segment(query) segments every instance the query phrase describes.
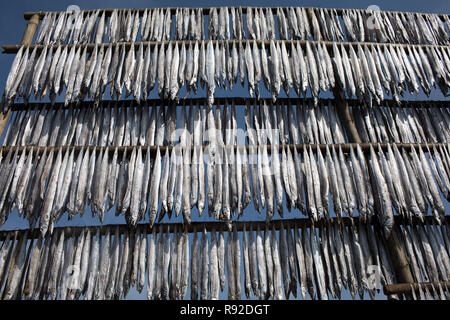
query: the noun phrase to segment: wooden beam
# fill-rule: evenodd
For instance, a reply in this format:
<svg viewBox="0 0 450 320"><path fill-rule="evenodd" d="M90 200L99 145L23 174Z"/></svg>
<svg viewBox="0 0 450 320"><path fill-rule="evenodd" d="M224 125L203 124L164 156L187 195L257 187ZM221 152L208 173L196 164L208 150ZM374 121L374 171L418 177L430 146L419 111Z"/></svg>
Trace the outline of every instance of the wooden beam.
<svg viewBox="0 0 450 320"><path fill-rule="evenodd" d="M366 9L360 9L330 8L308 7L304 7L307 11L308 9L319 10L331 10L337 13L340 17L345 10L353 10L369 14L372 12ZM137 10L142 16L146 8L128 9L118 8L116 9L110 8L106 9L101 9L100 11L105 13L107 17L111 15L114 10L123 10L136 12ZM236 6L235 9L241 8L244 15L247 13L247 8L258 8L269 9L276 14L277 8L281 8L285 9L291 7L254 7L252 6L248 7ZM39 14L41 20L48 12L44 12L24 12L24 20L29 20L34 14ZM447 14L429 13L413 12L414 14L427 15L432 14L437 16L443 19L447 19L449 15ZM209 10L213 7L206 7L202 9L204 15L209 15ZM408 12L392 11L383 10L383 12L392 14L399 13L410 13ZM171 8L162 8L165 10L170 9L172 14L175 14L177 8L173 7ZM91 13L96 10L82 10L83 14ZM51 12L60 14L66 11L49 11ZM199 9L194 7L182 7L184 8L195 9ZM148 9L156 9L154 8L147 8Z"/></svg>
<svg viewBox="0 0 450 320"><path fill-rule="evenodd" d="M410 283L403 283L387 285L383 285L383 292L385 295L404 294L411 294L414 289L415 292L419 292L419 285L422 289L425 287L432 290L433 285L436 290L440 285L444 290L444 287L450 289L450 281L437 281L436 282L432 282Z"/></svg>
<svg viewBox="0 0 450 320"><path fill-rule="evenodd" d="M13 111L21 111L30 109L42 109L51 107L55 109L67 109L71 108L76 109L98 107L113 107L117 105L121 107L154 106L152 105L161 106L175 105L178 106L187 106L199 104L200 106L204 106L208 103L206 98L188 98L177 101L172 101L157 99L149 99L138 103L134 100L103 100L97 105L95 101L83 101L77 104L70 104L67 106L62 102L51 104L42 102L25 104L21 103L12 104L9 108ZM214 104L216 106L228 104L229 106L233 103L237 106L245 106L248 100L253 107L255 102L260 103L265 103L269 105L287 105L288 101L292 105L311 102L313 98L278 98L274 104L271 98L262 98L258 100L255 98L231 97L215 97ZM450 108L450 100L422 100L418 101L406 100L401 100L399 105L395 100L389 99L381 101L380 107L387 107L416 108ZM347 99L346 102L349 107L364 105L358 99ZM323 98L318 102L327 105L331 103L337 105L336 99L329 99Z"/></svg>
<svg viewBox="0 0 450 320"><path fill-rule="evenodd" d="M298 42L299 46L305 47L307 43L318 45L319 44L323 44L330 49L334 44L348 48L351 46L355 47L359 45L366 45L370 46L373 45L383 47L389 46L400 47L442 48L447 49L448 45L422 44L389 44L374 42L339 42L327 41L305 40L272 40L279 43L284 42L287 46L286 50L290 51L290 45L292 42L295 46ZM223 43L228 42L231 46L233 42L237 44L240 42L256 42L257 47L261 49L263 42L267 49L270 44L270 40L246 40L178 40L156 41L134 42L118 42L113 45L125 45L126 48L130 48L133 44L137 49L142 44L151 48L162 44L166 45L170 43L173 44L175 43L188 45L203 41L207 42L211 42L215 45L217 43ZM91 52L97 44L88 43L90 44L76 44L52 45L53 49L66 46L69 48L74 47L87 47L87 52ZM10 54L14 54L18 52L22 45L2 45L3 53ZM44 49L45 45L29 45L31 51L36 47L38 54ZM112 43L103 43L97 45L107 47Z"/></svg>
<svg viewBox="0 0 450 320"><path fill-rule="evenodd" d="M310 218L300 218L296 219L275 219L266 224L266 221L233 221L232 226L239 232L243 231L244 225L248 231L251 224L255 230L258 227L264 230L267 226L276 230L280 230L281 222L285 228L288 224L291 228L297 227L302 228L311 228L313 224ZM161 225L165 232L169 227L169 232L173 232L176 228L183 231L185 227L188 233L193 233L194 231L201 232L205 227L207 231L228 230L225 223L221 221L217 221L197 222L193 221L189 226L183 223L156 223L153 227L158 231ZM54 228L53 235L57 231L64 230L69 233L77 233L83 230L89 229L92 231L99 229L101 234L105 234L108 228L115 228L119 227L119 234L132 230L127 224L112 224L114 225L80 226L71 226ZM336 223L345 226L358 225L359 221L359 217L342 217L339 222L338 218L331 218L329 221L324 219L318 222L314 223L314 227L318 228L323 225L325 226L329 224ZM20 233L30 231L29 238L38 238L40 235L40 230L37 228L31 231L30 229L12 230L8 230L0 231L0 241L4 240L9 232L15 232ZM379 228L378 220L373 216L368 223L372 225L376 228ZM152 231L152 227L149 223L137 224L142 228L147 228L148 233ZM401 224L410 223L404 221L403 217L399 216L394 217L397 224ZM427 216L423 219L427 222L431 222L433 217ZM446 216L446 221L450 223L450 216Z"/></svg>

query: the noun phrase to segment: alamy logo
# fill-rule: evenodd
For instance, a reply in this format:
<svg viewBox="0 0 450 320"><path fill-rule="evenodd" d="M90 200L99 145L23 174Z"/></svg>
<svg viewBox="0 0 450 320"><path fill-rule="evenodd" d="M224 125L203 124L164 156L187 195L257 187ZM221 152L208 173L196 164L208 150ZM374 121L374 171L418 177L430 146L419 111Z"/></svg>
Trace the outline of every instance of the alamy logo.
<svg viewBox="0 0 450 320"><path fill-rule="evenodd" d="M80 7L76 5L71 5L67 7L66 12L71 13L79 11L81 11Z"/></svg>
<svg viewBox="0 0 450 320"><path fill-rule="evenodd" d="M380 289L381 287L381 271L380 266L376 265L371 265L367 266L367 274L366 272L367 277L367 281L366 286L367 284L367 289L371 290L376 289Z"/></svg>
<svg viewBox="0 0 450 320"><path fill-rule="evenodd" d="M369 30L380 29L380 25L379 24L376 16L381 10L379 6L375 5L369 5L366 10L370 11L374 11L373 12L367 19L367 24L366 22L367 27Z"/></svg>

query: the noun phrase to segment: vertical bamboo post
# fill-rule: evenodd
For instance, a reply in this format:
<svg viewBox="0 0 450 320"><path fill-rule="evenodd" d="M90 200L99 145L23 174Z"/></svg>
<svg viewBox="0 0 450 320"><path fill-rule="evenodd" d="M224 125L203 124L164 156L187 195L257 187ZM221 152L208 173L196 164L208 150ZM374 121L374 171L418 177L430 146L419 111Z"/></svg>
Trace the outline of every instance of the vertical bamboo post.
<svg viewBox="0 0 450 320"><path fill-rule="evenodd" d="M8 121L10 114L10 109L7 109L9 110L5 113L6 112L0 112L0 138L2 137L3 133L4 130ZM4 100L3 103L5 103Z"/></svg>
<svg viewBox="0 0 450 320"><path fill-rule="evenodd" d="M387 241L388 249L393 263L397 281L401 283L413 283L414 281L406 255L403 249L400 245L400 241L397 234L398 227L394 225L393 229ZM345 127L347 134L350 143L362 143L354 121L350 113L348 102L341 95L338 89L334 88L333 92L335 99L338 113L342 123Z"/></svg>
<svg viewBox="0 0 450 320"><path fill-rule="evenodd" d="M24 45L31 45L40 20L39 15L40 14L34 14L29 21L23 36L21 44ZM0 113L0 137L2 136L10 115L10 108L6 113L4 112Z"/></svg>
<svg viewBox="0 0 450 320"><path fill-rule="evenodd" d="M362 143L357 129L354 121L351 115L349 106L347 100L343 99L338 89L334 88L333 93L336 102L338 115L339 115L341 122L344 126L350 143Z"/></svg>
<svg viewBox="0 0 450 320"><path fill-rule="evenodd" d="M341 99L340 104L338 101L338 113L342 123L344 124L349 140L351 139L353 143L362 143L354 121L350 113L348 102L344 100L342 101Z"/></svg>
<svg viewBox="0 0 450 320"><path fill-rule="evenodd" d="M396 275L397 282L402 283L415 283L411 272L410 267L403 249L399 244L402 243L398 235L398 231L399 229L398 225L394 225L393 229L388 239L387 238L387 243L394 268Z"/></svg>
<svg viewBox="0 0 450 320"><path fill-rule="evenodd" d="M24 45L31 45L40 20L39 14L37 13L32 16L27 25L27 27L24 33L21 44Z"/></svg>

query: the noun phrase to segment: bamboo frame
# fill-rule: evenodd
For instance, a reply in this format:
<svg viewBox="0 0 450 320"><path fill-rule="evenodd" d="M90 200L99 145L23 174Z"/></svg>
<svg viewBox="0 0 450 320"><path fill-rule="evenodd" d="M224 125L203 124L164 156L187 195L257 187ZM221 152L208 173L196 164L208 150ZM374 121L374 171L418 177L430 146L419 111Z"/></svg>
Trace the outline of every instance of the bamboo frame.
<svg viewBox="0 0 450 320"><path fill-rule="evenodd" d="M337 103L341 119L346 127L352 141L358 143L366 153L372 145L376 148L379 144L384 151L387 147L387 143L359 143L360 139L349 112L349 106L363 105L364 103L355 100L321 99L328 102L332 100ZM29 21L21 45L3 45L3 52L9 54L17 53L21 46L26 45L33 49L42 50L44 46L31 44L39 22L47 12L24 12L24 18ZM216 221L214 222L192 222L189 226L181 223L155 224L153 229L162 226L164 231L173 232L176 227L192 234L195 228L198 233L205 227L208 231L217 230L227 230L225 223ZM323 44L329 48L335 44L345 47L363 45L373 45L387 47L387 43L359 42L341 42L306 40L273 40L278 42L299 44L304 47L308 43ZM326 219L315 224L309 219L287 219L285 220L273 220L267 225L279 231L282 223L291 227L310 228L328 224ZM414 290L419 290L418 283L402 283L383 286L384 295L389 295L401 293L409 294ZM106 225L104 226L69 227L54 228L54 232L62 230L71 233L77 233L84 229L99 229L103 235L108 227L119 228L119 232L123 233L131 229L126 225ZM406 261L403 250L398 246L395 236L388 239L388 244L391 255L400 263ZM406 105L400 107L425 107L432 105L436 107L448 107L450 101L405 101ZM136 47L141 44L148 45L153 48L156 44L179 43L194 43L198 41L177 41L172 40L157 42L139 42L131 43L127 42L117 43L113 45L125 45L128 49L132 44ZM410 282L411 275L408 264L403 265L396 263L396 274L400 280ZM266 221L233 222L233 228L238 231L242 231L245 224L264 229L266 225ZM244 40L200 40L215 43L228 43L252 41L257 43L260 49L262 44L269 45L271 41L243 39ZM29 238L37 238L41 235L38 229L32 230L27 229L23 230L0 231L0 240L4 240L7 232L21 233L31 231ZM227 100L230 104L234 101L238 105L245 105L249 99L241 98L216 98L215 105L223 105ZM448 45L423 44L388 44L397 47L448 48ZM414 148L430 146L448 146L444 143L417 143L411 144L397 143L397 147ZM279 149L285 146L300 149L311 146L315 152L318 148L325 150L327 145L317 144L296 144L294 145L278 145ZM345 217L340 219L332 218L331 222L337 222L342 225L348 226L359 222L359 217L351 218ZM37 147L33 146L19 147L4 146L0 148L4 153L15 148L29 151L38 150L43 153L44 147ZM25 110L39 105L46 106L50 104L15 104L10 110L14 111ZM187 99L179 101L177 105L196 103L205 104L205 98L198 99ZM86 147L63 146L61 147L51 147L47 149L62 150L74 150L78 152ZM9 112L0 117L0 133L2 133L9 116ZM87 46L90 53L96 44L71 44L64 46L71 47ZM450 281L426 283L420 284L430 287L439 283L450 288ZM300 98L280 98L277 102L308 101ZM394 106L400 106L394 100L384 100L381 105ZM155 154L158 147L154 146L144 146L143 150ZM341 146L344 152L348 152L351 146L356 146L356 143L336 145ZM172 103L156 99L146 101L145 103L171 104ZM402 216L394 216L395 226L404 223ZM440 19L449 19L449 14L434 14ZM121 153L126 150L131 151L134 147L117 147ZM334 10L339 16L347 9L324 9L329 10ZM125 104L130 106L143 105L130 100ZM88 147L89 149L98 151L106 149L106 147ZM114 9L104 9L105 15L110 16ZM147 231L151 231L152 227L148 224L141 224L142 228L147 228ZM160 150L173 150L172 146L161 146ZM87 106L96 102L84 102L76 107ZM210 8L202 8L204 15L209 14ZM141 16L145 9L126 9L138 11ZM371 14L370 10L350 9ZM424 221L433 222L433 217L427 216ZM378 222L373 217L370 223L376 226ZM305 9L318 10L323 8L305 7ZM173 15L177 8L164 8L170 10ZM113 44L103 42L100 46L108 46ZM395 11L383 11L389 13L407 13ZM445 216L446 223L450 222L450 216ZM102 101L103 105L109 104L113 101ZM247 7L242 7L243 14L247 12ZM262 146L268 148L268 153L272 152L270 146ZM276 12L277 7L271 7L272 12ZM95 10L85 10L84 15ZM114 152L115 147L110 147L110 153ZM226 146L225 148L237 148L237 146ZM412 13L420 16L423 13ZM55 104L62 108L63 104ZM392 234L396 235L396 228ZM248 150L250 146L245 146ZM263 99L268 101L272 99Z"/></svg>

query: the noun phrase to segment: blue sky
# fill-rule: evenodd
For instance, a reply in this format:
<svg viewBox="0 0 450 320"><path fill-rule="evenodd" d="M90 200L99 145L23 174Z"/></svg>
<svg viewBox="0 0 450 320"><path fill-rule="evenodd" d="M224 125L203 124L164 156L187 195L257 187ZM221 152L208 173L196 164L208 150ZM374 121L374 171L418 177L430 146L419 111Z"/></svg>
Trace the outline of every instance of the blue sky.
<svg viewBox="0 0 450 320"><path fill-rule="evenodd" d="M78 5L81 9L116 8L173 7L181 6L194 7L205 7L226 5L231 6L245 5L252 6L272 6L276 4L283 6L305 6L345 8L357 8L364 9L371 5L378 5L382 10L427 12L434 13L448 13L450 8L450 2L433 0L423 1L341 1L337 2L329 1L281 1L277 2L264 0L254 1L219 1L215 0L201 1L175 1L145 0L109 1L87 0L56 1L46 0L34 1L29 0L2 1L0 5L0 44L19 44L26 26L26 22L23 18L23 11L61 11L72 5ZM0 91L3 91L4 86L14 55L4 55L0 56ZM27 222L17 217L17 214L11 214L6 224L0 230L8 230L28 227ZM98 224L98 219L90 219L90 213L86 213L83 218L76 218L69 224L74 225ZM238 86L232 93L218 92L218 95L239 96L248 96L247 90ZM108 213L105 220L105 224L124 223L123 217L116 218L113 213ZM245 220L263 220L265 214L260 215L247 209ZM141 296L134 290L130 290L129 299L146 299L145 289ZM444 99L440 91L432 93L431 99ZM408 98L415 99L424 99L423 94ZM63 219L57 226L67 225L67 219ZM221 299L226 299L226 292L221 295ZM350 298L349 294L344 294L343 298ZM376 298L385 299L382 294ZM287 214L287 219L295 216ZM150 98L156 98L155 92ZM181 217L178 217L177 222L181 222ZM193 217L198 218L196 212Z"/></svg>

